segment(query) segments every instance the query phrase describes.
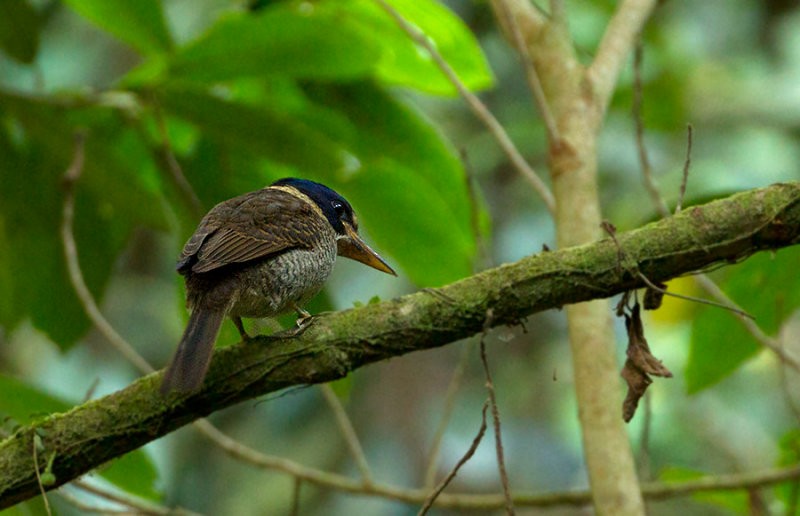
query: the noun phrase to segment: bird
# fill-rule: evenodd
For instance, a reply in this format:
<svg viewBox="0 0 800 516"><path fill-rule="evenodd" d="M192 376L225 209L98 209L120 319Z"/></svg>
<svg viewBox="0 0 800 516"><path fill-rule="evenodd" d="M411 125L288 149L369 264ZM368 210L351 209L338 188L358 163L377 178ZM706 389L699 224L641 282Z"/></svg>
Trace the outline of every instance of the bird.
<svg viewBox="0 0 800 516"><path fill-rule="evenodd" d="M301 333L310 323L312 317L302 306L321 290L332 271L337 255L353 259L380 271L397 276L396 272L358 235L358 221L350 203L329 187L310 180L290 177L281 179L261 189L220 202L207 213L183 248L176 269L185 279L187 306L191 311L188 323L161 382L161 394L166 395L173 391L192 392L201 388L219 331L226 316L231 318L244 341L249 339L241 318L267 318L296 310L298 317L295 333Z"/></svg>

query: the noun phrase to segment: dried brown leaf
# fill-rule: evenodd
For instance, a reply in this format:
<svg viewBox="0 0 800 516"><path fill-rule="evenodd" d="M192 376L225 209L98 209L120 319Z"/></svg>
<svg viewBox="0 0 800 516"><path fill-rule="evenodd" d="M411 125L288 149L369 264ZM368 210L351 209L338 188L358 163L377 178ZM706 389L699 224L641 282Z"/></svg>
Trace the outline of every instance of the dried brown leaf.
<svg viewBox="0 0 800 516"><path fill-rule="evenodd" d="M667 290L667 285L662 283L657 282L653 284L659 289L648 287L646 288L643 303L644 310L656 310L660 307Z"/></svg>
<svg viewBox="0 0 800 516"><path fill-rule="evenodd" d="M627 359L621 373L628 386L628 391L623 404L623 419L627 422L631 420L634 415L640 399L645 393L652 380L648 375L664 377L673 377L672 373L651 352L645 336L640 311L640 306L637 302L631 310L631 315L625 314L626 329L628 336Z"/></svg>

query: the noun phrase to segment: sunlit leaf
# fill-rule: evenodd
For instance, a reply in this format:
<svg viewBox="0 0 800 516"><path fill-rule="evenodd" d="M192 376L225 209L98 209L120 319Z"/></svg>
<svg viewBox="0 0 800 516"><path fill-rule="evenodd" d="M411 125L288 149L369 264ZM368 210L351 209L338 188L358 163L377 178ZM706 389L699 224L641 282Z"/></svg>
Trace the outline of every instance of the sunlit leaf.
<svg viewBox="0 0 800 516"><path fill-rule="evenodd" d="M109 32L121 40L129 44L143 54L152 54L168 51L172 45L171 37L164 18L160 0L65 0L65 3L78 13L99 27Z"/></svg>
<svg viewBox="0 0 800 516"><path fill-rule="evenodd" d="M754 316L759 327L769 335L775 335L783 322L800 304L800 278L797 273L797 265L800 261L800 248L792 247L773 253L760 253L750 258L745 262L732 268L728 277L721 285L724 291L747 312ZM722 309L703 307L694 320L686 376L688 391L694 393L706 388L728 376L747 360L759 352L763 348L752 335L741 327L733 315Z"/></svg>
<svg viewBox="0 0 800 516"><path fill-rule="evenodd" d="M377 77L388 83L406 86L430 93L456 95L456 89L435 63L429 52L417 44L398 25L394 19L373 0L329 0L320 3L319 9L337 13L339 17L355 21L372 34L380 34L381 58L377 68ZM474 36L462 20L441 3L431 0L389 0L395 10L415 27L420 30L453 69L461 81L470 89L477 90L491 86L493 79L486 60Z"/></svg>
<svg viewBox="0 0 800 516"><path fill-rule="evenodd" d="M255 14L242 13L224 18L212 27L205 35L176 54L168 65L170 78L177 79L212 82L247 76L289 76L298 78L333 79L351 78L366 75L375 65L380 55L376 44L377 36L367 32L346 17L338 17L319 10L311 3L274 5Z"/></svg>

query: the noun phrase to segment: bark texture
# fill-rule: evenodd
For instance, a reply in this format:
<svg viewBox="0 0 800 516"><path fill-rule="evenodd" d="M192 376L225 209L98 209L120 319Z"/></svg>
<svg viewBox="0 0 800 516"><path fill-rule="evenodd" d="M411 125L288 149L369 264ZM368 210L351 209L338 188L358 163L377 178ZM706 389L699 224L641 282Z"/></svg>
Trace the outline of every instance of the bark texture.
<svg viewBox="0 0 800 516"><path fill-rule="evenodd" d="M589 244L535 255L481 273L436 290L424 291L356 309L321 315L301 337L290 339L261 338L219 350L215 355L206 381L200 392L163 399L158 391L162 372L141 378L125 389L23 427L0 443L0 510L39 494L33 459L34 436L38 434L43 446L38 453L40 471L51 458L55 483L45 488L52 489L215 410L289 386L332 381L359 367L413 351L441 346L482 332L488 310L492 309L492 326L511 325L536 312L611 296L643 285L637 273L659 282L721 263L734 263L756 252L777 249L800 242L800 183L787 183L738 194L722 200L684 210L678 215L616 236L621 248L608 238ZM617 399L612 413L601 417L622 419Z"/></svg>

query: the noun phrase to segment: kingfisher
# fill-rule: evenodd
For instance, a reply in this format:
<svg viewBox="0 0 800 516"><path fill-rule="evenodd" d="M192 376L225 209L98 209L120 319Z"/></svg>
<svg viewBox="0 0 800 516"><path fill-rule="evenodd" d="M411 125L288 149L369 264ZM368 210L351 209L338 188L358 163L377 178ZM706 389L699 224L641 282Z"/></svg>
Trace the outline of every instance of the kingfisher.
<svg viewBox="0 0 800 516"><path fill-rule="evenodd" d="M306 328L313 318L302 306L320 291L332 271L337 255L353 259L383 272L397 276L395 271L359 237L357 218L350 203L335 191L319 183L304 179L283 178L262 189L244 194L217 204L207 213L185 245L176 268L185 279L187 305L191 310L190 318L176 351L164 375L160 391L165 395L172 391L191 392L199 389L207 372L215 342L225 317L230 317L244 341L250 338L243 326L242 318L267 318L294 311L298 314L296 334Z"/></svg>

